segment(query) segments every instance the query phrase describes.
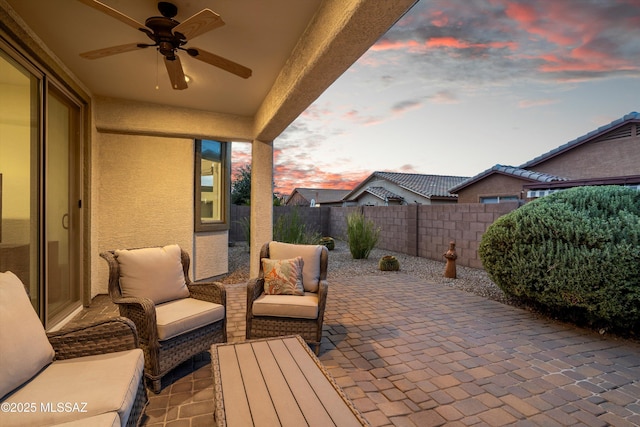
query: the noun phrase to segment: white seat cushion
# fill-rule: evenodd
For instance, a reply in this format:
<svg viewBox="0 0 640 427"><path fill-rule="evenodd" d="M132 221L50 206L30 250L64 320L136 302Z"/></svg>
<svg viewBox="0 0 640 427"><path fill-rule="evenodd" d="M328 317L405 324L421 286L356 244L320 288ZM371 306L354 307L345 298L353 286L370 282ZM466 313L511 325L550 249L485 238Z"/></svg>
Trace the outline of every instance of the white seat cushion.
<svg viewBox="0 0 640 427"><path fill-rule="evenodd" d="M252 312L254 316L263 316L286 317L308 319L318 319L318 294L313 292L305 292L303 296L287 295L268 295L264 294L257 298L253 303L253 307Z"/></svg>
<svg viewBox="0 0 640 427"><path fill-rule="evenodd" d="M318 292L320 276L320 259L323 248L321 245L308 245L292 244L273 241L269 243L269 259L291 259L299 256L303 258L304 264L302 275L303 287L306 292Z"/></svg>
<svg viewBox="0 0 640 427"><path fill-rule="evenodd" d="M2 413L2 426L41 426L68 422L110 412L117 412L122 426L126 425L143 374L144 364L144 356L141 349L55 361L23 387L19 389L5 401L11 403L36 402L37 411L30 413ZM73 410L54 411L58 402L73 404ZM50 404L51 410L39 406Z"/></svg>
<svg viewBox="0 0 640 427"><path fill-rule="evenodd" d="M154 247L129 250L116 250L115 254L120 270L120 284L123 297L149 298L156 304L177 299L189 297L189 291L186 284L181 258L181 248L176 244L163 247Z"/></svg>
<svg viewBox="0 0 640 427"><path fill-rule="evenodd" d="M211 324L223 319L225 315L225 307L222 305L192 298L186 298L178 300L172 301L162 304L156 306L156 321L158 329L158 337L160 341L166 340L209 324Z"/></svg>
<svg viewBox="0 0 640 427"><path fill-rule="evenodd" d="M0 399L4 396L30 379L53 360L54 350L47 338L44 328L30 302L23 284L17 276L11 272L0 273L0 344L2 348L0 352Z"/></svg>

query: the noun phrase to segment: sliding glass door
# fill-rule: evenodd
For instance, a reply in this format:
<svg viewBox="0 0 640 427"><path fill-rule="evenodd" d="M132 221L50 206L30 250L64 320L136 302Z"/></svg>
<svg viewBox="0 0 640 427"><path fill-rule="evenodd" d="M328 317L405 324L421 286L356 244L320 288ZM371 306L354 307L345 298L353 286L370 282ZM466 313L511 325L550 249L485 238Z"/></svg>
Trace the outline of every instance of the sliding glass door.
<svg viewBox="0 0 640 427"><path fill-rule="evenodd" d="M77 261L80 255L79 246L80 192L77 160L79 132L79 108L59 91L49 87L46 105L46 134L44 196L45 201L46 269L47 325L67 314L80 304L79 272L81 267Z"/></svg>
<svg viewBox="0 0 640 427"><path fill-rule="evenodd" d="M35 67L17 55L12 56L0 46L0 152L0 271L12 271L22 280L30 295L32 303L45 325L51 326L79 306L81 297L81 210L80 106L70 96L59 90Z"/></svg>
<svg viewBox="0 0 640 427"><path fill-rule="evenodd" d="M0 271L11 271L19 277L28 289L33 306L40 312L41 301L39 263L40 259L39 196L38 188L39 174L40 106L39 99L40 77L17 62L0 50L0 130Z"/></svg>

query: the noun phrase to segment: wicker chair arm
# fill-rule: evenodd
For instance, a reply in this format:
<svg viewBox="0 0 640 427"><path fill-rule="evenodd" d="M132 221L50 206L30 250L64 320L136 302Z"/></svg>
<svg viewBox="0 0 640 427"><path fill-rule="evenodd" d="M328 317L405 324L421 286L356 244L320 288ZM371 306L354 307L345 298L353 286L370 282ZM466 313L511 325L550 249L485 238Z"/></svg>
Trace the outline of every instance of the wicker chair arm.
<svg viewBox="0 0 640 427"><path fill-rule="evenodd" d="M202 300L223 305L226 306L226 290L223 284L218 282L200 282L198 283L190 283L187 285L189 289L191 298Z"/></svg>
<svg viewBox="0 0 640 427"><path fill-rule="evenodd" d="M155 305L152 300L147 298L125 297L120 298L112 298L112 301L119 306L120 315L132 320L134 323L140 339L145 342L152 342L157 341L158 337Z"/></svg>
<svg viewBox="0 0 640 427"><path fill-rule="evenodd" d="M46 333L54 349L56 360L68 359L85 356L109 353L134 349L138 347L138 337L135 325L132 321L123 317L118 317L89 324L54 332Z"/></svg>
<svg viewBox="0 0 640 427"><path fill-rule="evenodd" d="M259 296L263 294L264 290L264 278L255 278L248 281L247 287L247 308L249 308L252 304Z"/></svg>
<svg viewBox="0 0 640 427"><path fill-rule="evenodd" d="M320 280L319 284L318 297L319 319L323 319L328 294L329 286L328 282L325 280Z"/></svg>

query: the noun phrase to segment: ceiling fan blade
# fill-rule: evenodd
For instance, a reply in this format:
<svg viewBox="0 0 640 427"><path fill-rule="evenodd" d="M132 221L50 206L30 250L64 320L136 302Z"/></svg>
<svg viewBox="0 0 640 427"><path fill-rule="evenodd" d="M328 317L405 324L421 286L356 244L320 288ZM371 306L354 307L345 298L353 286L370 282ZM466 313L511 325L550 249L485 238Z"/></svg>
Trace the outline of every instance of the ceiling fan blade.
<svg viewBox="0 0 640 427"><path fill-rule="evenodd" d="M171 60L166 57L164 59L165 65L172 85L173 89L180 90L186 89L188 87L180 60L178 56L175 56L173 60Z"/></svg>
<svg viewBox="0 0 640 427"><path fill-rule="evenodd" d="M199 60L222 69L243 78L249 78L252 74L252 70L230 60L198 48L189 48L187 50L188 54Z"/></svg>
<svg viewBox="0 0 640 427"><path fill-rule="evenodd" d="M146 26L130 17L107 5L96 0L77 0L84 4L108 15L138 30L147 28Z"/></svg>
<svg viewBox="0 0 640 427"><path fill-rule="evenodd" d="M135 50L146 47L145 45L141 45L137 43L131 43L129 44L109 47L91 51L82 53L81 52L80 56L87 59L98 59L109 56L126 52Z"/></svg>
<svg viewBox="0 0 640 427"><path fill-rule="evenodd" d="M173 32L182 34L186 40L190 40L207 32L222 26L225 24L221 17L216 13L209 9L204 9L184 21L173 28Z"/></svg>

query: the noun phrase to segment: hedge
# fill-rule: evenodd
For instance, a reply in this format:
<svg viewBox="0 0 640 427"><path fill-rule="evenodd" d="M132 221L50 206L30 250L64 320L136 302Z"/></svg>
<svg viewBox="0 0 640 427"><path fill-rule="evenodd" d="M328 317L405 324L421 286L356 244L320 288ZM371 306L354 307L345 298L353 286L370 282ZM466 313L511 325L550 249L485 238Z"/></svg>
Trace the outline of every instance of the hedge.
<svg viewBox="0 0 640 427"><path fill-rule="evenodd" d="M490 277L505 293L537 306L563 319L595 327L627 331L637 334L640 329L640 191L618 186L600 186L568 189L533 201L500 218L489 227L481 240L479 252L483 265Z"/></svg>

